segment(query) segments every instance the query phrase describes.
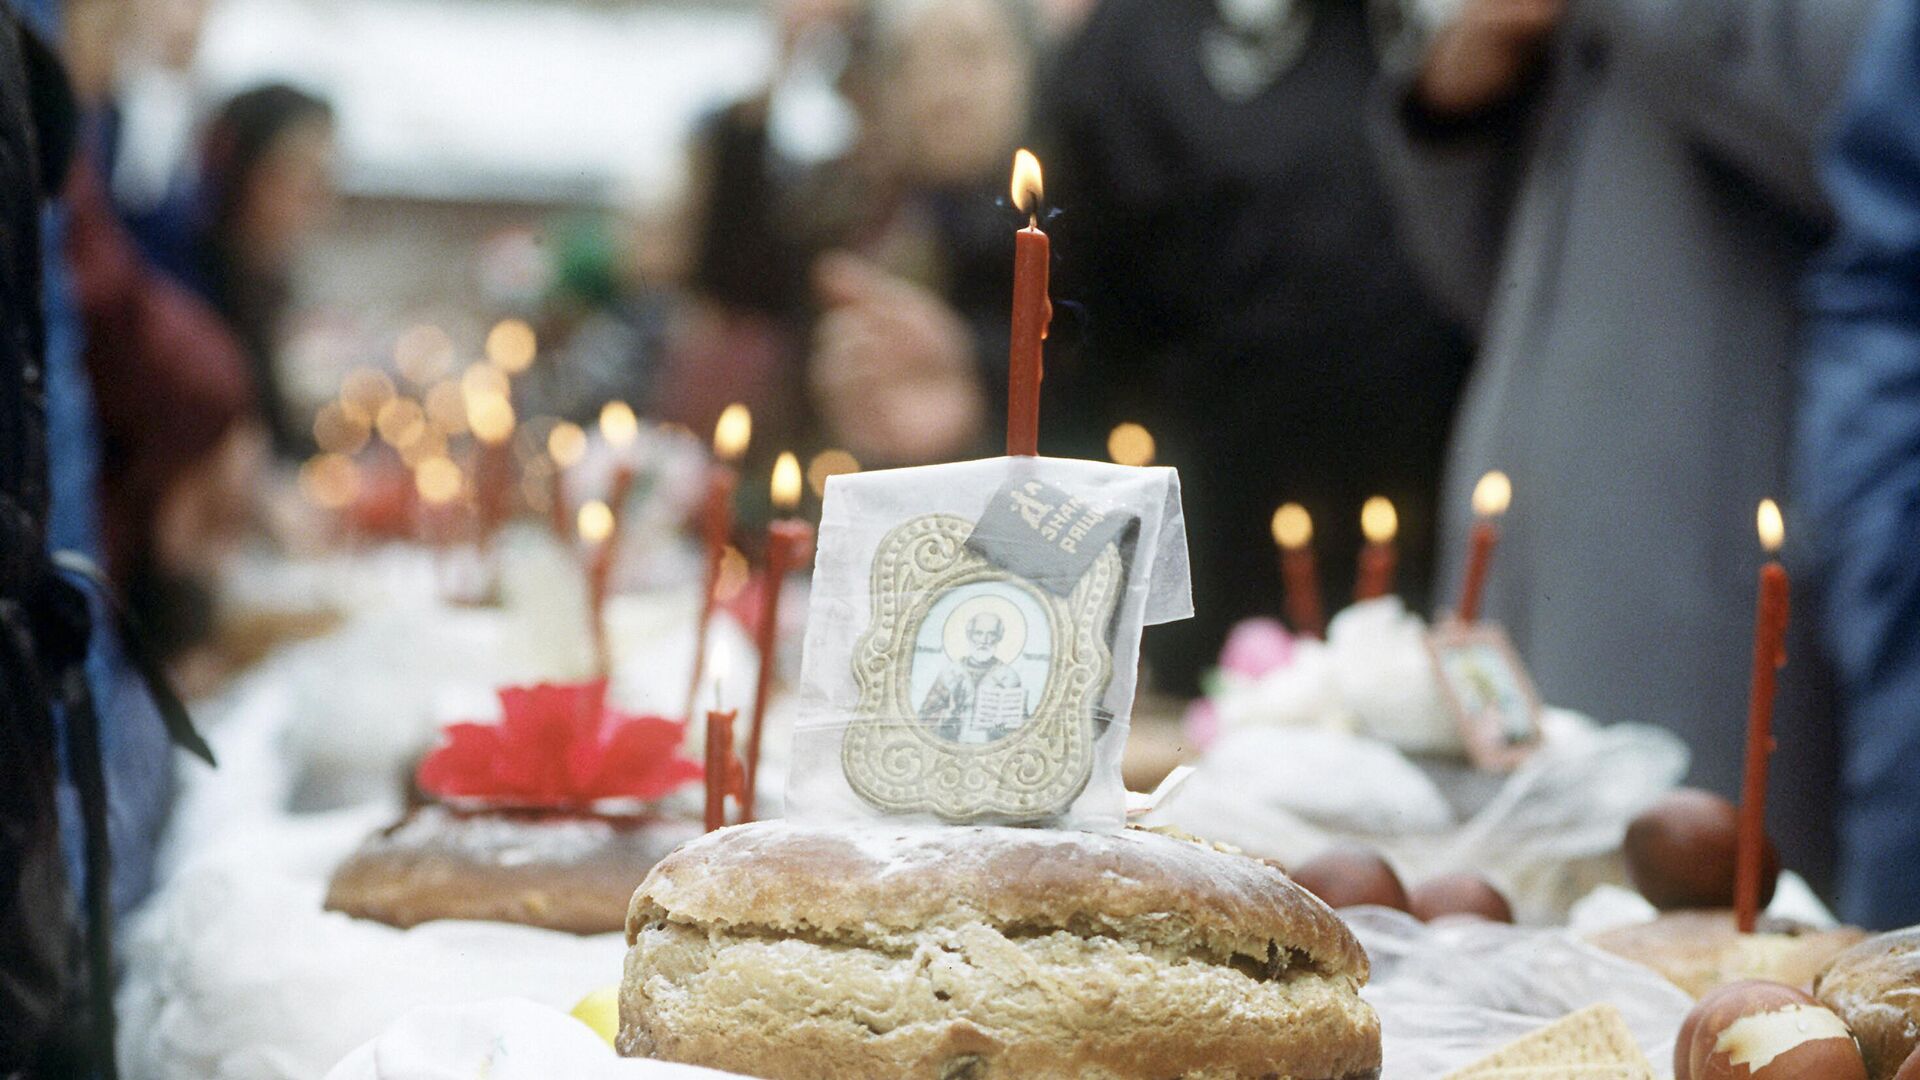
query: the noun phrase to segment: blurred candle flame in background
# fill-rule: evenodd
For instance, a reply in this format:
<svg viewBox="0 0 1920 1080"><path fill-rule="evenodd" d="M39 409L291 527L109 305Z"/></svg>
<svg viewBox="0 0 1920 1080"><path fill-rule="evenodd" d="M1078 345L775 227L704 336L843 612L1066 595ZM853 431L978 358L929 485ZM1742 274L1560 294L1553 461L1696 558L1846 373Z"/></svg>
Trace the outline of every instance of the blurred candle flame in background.
<svg viewBox="0 0 1920 1080"><path fill-rule="evenodd" d="M547 451L556 464L563 469L571 467L583 457L587 447L587 438L584 430L572 422L562 421L554 425L547 439Z"/></svg>
<svg viewBox="0 0 1920 1080"><path fill-rule="evenodd" d="M827 480L834 475L857 473L861 468L859 461L849 452L835 448L830 448L815 455L809 462L806 473L808 487L817 498L824 497Z"/></svg>
<svg viewBox="0 0 1920 1080"><path fill-rule="evenodd" d="M615 519L612 510L605 502L596 499L588 501L581 506L577 515L577 526L581 539L590 544L604 543L611 535L614 529Z"/></svg>
<svg viewBox="0 0 1920 1080"><path fill-rule="evenodd" d="M750 443L752 431L751 413L745 405L737 402L728 405L720 414L714 429L713 448L716 457L725 462L736 462L746 451Z"/></svg>
<svg viewBox="0 0 1920 1080"><path fill-rule="evenodd" d="M1475 514L1482 518L1493 518L1504 514L1511 504L1512 488L1510 478L1503 472L1495 470L1484 474L1475 486L1472 496L1472 504Z"/></svg>
<svg viewBox="0 0 1920 1080"><path fill-rule="evenodd" d="M1143 425L1132 422L1124 422L1115 426L1110 432L1107 443L1110 459L1118 464L1129 466L1148 466L1154 461L1157 448L1153 436Z"/></svg>
<svg viewBox="0 0 1920 1080"><path fill-rule="evenodd" d="M1779 552L1784 544L1784 520L1778 504L1772 499L1764 499L1759 503L1757 515L1757 526L1760 539L1764 549L1771 554Z"/></svg>
<svg viewBox="0 0 1920 1080"><path fill-rule="evenodd" d="M610 446L625 447L633 443L639 432L638 419L632 408L624 401L613 400L606 403L600 411L598 425L601 434Z"/></svg>
<svg viewBox="0 0 1920 1080"><path fill-rule="evenodd" d="M516 374L526 371L532 364L537 354L537 337L531 326L523 320L510 318L499 321L489 332L485 344L485 353L489 362L503 371Z"/></svg>
<svg viewBox="0 0 1920 1080"><path fill-rule="evenodd" d="M1382 496L1374 496L1364 502L1361 514L1361 529L1368 541L1377 544L1389 543L1396 537L1398 528L1397 512L1391 501Z"/></svg>
<svg viewBox="0 0 1920 1080"><path fill-rule="evenodd" d="M436 455L421 461L415 469L416 488L421 498L430 505L443 505L452 501L460 495L463 484L463 476L459 466L445 456Z"/></svg>
<svg viewBox="0 0 1920 1080"><path fill-rule="evenodd" d="M780 453L772 472L770 487L770 498L775 509L784 512L792 512L799 504L802 491L802 476L797 457L790 451Z"/></svg>
<svg viewBox="0 0 1920 1080"><path fill-rule="evenodd" d="M1287 503L1278 508L1273 516L1271 526L1274 539L1277 545L1287 550L1298 550L1311 542L1313 533L1311 517L1304 507L1297 503Z"/></svg>

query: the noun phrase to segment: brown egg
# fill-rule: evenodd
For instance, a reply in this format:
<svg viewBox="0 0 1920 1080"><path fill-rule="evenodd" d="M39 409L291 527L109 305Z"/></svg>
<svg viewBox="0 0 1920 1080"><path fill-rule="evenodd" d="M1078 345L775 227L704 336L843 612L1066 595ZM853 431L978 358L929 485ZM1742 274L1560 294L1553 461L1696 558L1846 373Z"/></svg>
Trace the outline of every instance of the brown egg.
<svg viewBox="0 0 1920 1080"><path fill-rule="evenodd" d="M1920 1049L1916 1049L1905 1061L1895 1073L1891 1080L1920 1080Z"/></svg>
<svg viewBox="0 0 1920 1080"><path fill-rule="evenodd" d="M1485 879L1477 875L1461 873L1444 875L1430 879L1410 891L1408 910L1418 919L1426 922L1442 916L1475 916L1494 922L1513 923L1513 912L1507 899Z"/></svg>
<svg viewBox="0 0 1920 1080"><path fill-rule="evenodd" d="M1631 882L1651 904L1662 910L1729 907L1733 905L1739 809L1731 802L1710 792L1686 788L1674 790L1636 818L1626 832L1623 849ZM1770 839L1764 844L1760 904L1763 909L1772 899L1779 872L1779 855Z"/></svg>
<svg viewBox="0 0 1920 1080"><path fill-rule="evenodd" d="M1701 998L1683 1024L1675 1048L1675 1080L1866 1080L1865 1065L1854 1039L1839 1017L1797 989L1776 983L1745 981L1721 988Z"/></svg>
<svg viewBox="0 0 1920 1080"><path fill-rule="evenodd" d="M1334 909L1363 905L1379 905L1409 911L1409 899L1403 884L1387 862L1375 851L1357 847L1339 847L1330 850L1301 865L1291 875L1295 881Z"/></svg>

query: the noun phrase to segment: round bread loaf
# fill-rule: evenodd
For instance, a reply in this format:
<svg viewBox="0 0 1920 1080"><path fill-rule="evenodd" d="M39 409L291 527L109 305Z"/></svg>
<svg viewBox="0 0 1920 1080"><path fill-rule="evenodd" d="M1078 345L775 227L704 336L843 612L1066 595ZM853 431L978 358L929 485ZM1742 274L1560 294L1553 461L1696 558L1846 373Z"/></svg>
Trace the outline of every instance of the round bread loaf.
<svg viewBox="0 0 1920 1080"><path fill-rule="evenodd" d="M369 838L334 874L325 903L327 909L404 928L441 918L509 922L580 934L620 932L633 891L660 858L701 831L699 822L674 818L618 818L532 810L459 811L435 803L412 810L399 823Z"/></svg>
<svg viewBox="0 0 1920 1080"><path fill-rule="evenodd" d="M775 1080L1232 1080L1355 1080L1376 1077L1382 1060L1378 1018L1357 993L1369 974L1366 956L1344 922L1270 864L1154 832L1098 834L1015 828L816 828L768 821L724 829L688 844L661 861L632 899L618 1046L623 1054L711 1066Z"/></svg>
<svg viewBox="0 0 1920 1080"><path fill-rule="evenodd" d="M1866 932L1848 926L1825 931L1776 920L1763 919L1754 934L1739 934L1732 910L1684 910L1665 913L1652 921L1602 932L1590 938L1595 946L1655 970L1697 999L1720 987L1746 980L1765 980L1805 990L1835 956L1864 939Z"/></svg>
<svg viewBox="0 0 1920 1080"><path fill-rule="evenodd" d="M1820 1001L1839 1015L1853 1031L1863 1051L1871 1080L1891 1080L1920 1045L1920 927L1912 927L1872 937L1838 956L1817 981L1814 992Z"/></svg>

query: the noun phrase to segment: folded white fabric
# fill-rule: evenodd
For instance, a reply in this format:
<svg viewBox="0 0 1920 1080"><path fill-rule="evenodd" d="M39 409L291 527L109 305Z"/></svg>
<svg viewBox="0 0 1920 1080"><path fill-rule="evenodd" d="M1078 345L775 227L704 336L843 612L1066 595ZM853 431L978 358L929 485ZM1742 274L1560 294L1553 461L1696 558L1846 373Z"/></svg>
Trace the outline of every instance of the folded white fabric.
<svg viewBox="0 0 1920 1080"><path fill-rule="evenodd" d="M579 1020L525 999L503 999L469 1004L423 1007L405 1015L379 1036L348 1055L326 1075L326 1080L555 1080L709 1080L736 1075L692 1066L617 1057L611 1048Z"/></svg>

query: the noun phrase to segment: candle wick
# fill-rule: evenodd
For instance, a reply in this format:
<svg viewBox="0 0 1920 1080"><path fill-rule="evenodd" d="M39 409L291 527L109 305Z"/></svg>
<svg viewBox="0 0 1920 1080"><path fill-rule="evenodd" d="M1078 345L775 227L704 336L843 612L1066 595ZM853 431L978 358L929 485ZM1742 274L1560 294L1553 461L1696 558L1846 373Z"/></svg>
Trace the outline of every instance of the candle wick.
<svg viewBox="0 0 1920 1080"><path fill-rule="evenodd" d="M1037 220L1037 212L1035 213L1030 213L1029 226L1027 227L1031 230L1038 231Z"/></svg>

